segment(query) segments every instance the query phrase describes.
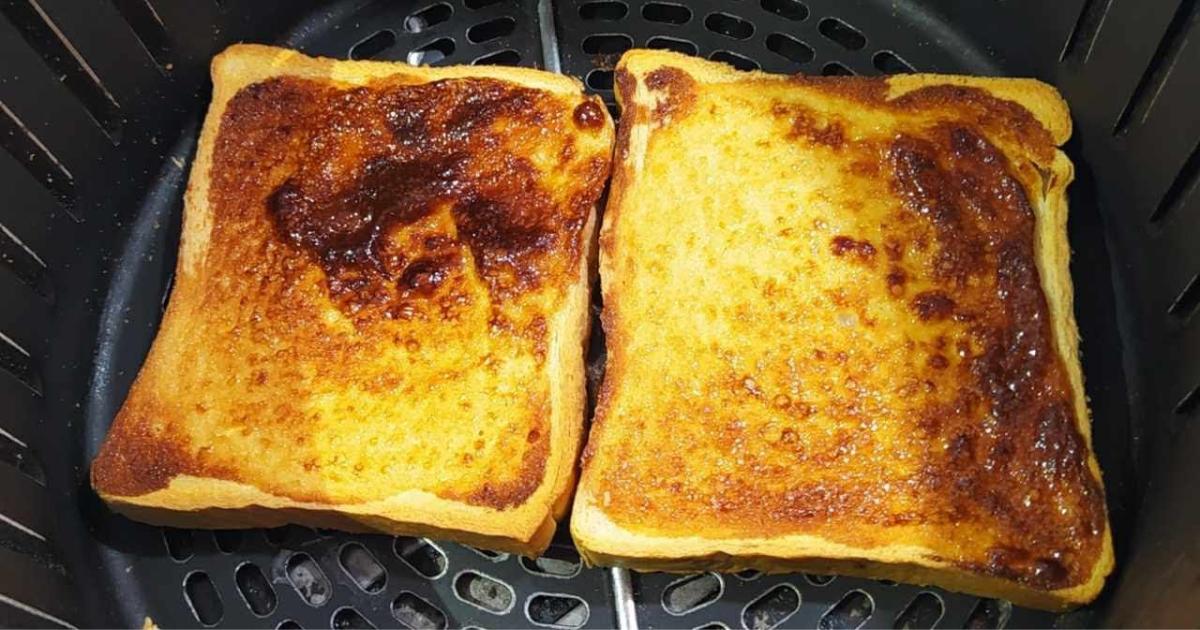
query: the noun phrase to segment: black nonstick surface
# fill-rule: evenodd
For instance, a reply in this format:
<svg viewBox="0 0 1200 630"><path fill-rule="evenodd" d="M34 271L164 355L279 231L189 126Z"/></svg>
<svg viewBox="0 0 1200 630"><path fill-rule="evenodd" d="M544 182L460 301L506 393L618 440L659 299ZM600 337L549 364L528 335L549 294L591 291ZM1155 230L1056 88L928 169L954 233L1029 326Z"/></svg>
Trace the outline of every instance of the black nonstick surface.
<svg viewBox="0 0 1200 630"><path fill-rule="evenodd" d="M1009 627L1108 623L1194 625L1200 621L1200 509L1188 485L1200 470L1190 453L1200 446L1195 419L1200 379L1200 327L1193 317L1200 299L1200 200L1196 188L1200 131L1200 46L1186 46L1199 14L1195 0L1141 3L1125 0L926 2L879 0L548 1L461 0L301 2L118 0L92 2L5 0L0 25L0 191L0 334L0 517L0 625L140 625L147 615L164 627L617 627ZM181 197L208 93L207 61L233 41L278 43L319 55L442 64L490 63L534 66L574 75L611 103L612 65L630 47L661 47L775 72L878 74L909 71L1035 76L1059 85L1073 107L1077 132L1068 149L1078 168L1072 195L1070 234L1087 385L1122 569L1097 605L1062 616L1023 610L1001 602L870 580L809 575L707 574L684 576L582 568L567 536L561 534L544 559L527 560L434 541L289 528L235 532L162 530L109 514L87 487L87 466L149 348L169 291L180 225ZM590 377L603 370L603 338L592 343Z"/></svg>

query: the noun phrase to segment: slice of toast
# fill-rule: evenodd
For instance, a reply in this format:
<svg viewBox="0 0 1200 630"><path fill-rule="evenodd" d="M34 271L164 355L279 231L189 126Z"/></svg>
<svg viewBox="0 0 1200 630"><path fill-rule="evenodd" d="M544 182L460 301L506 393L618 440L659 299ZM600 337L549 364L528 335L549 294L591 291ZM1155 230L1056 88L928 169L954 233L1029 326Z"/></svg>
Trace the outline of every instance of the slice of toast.
<svg viewBox="0 0 1200 630"><path fill-rule="evenodd" d="M92 486L113 508L135 519L175 526L230 528L296 524L447 538L489 548L531 554L544 549L570 500L583 420L585 339L595 208L610 169L612 122L600 100L585 96L576 80L530 69L490 67L416 68L401 64L314 59L283 49L239 44L218 55L212 66L214 90L187 193L183 234L173 293L158 336L92 467Z"/></svg>
<svg viewBox="0 0 1200 630"><path fill-rule="evenodd" d="M1058 148L1071 134L1068 110L1053 88L1032 80L910 75L885 78L773 76L664 52L631 50L619 63L615 82L622 111L610 194L601 232L600 265L609 360L572 515L572 535L587 561L650 570L752 569L851 574L928 584L1053 610L1093 600L1114 562L1100 471L1092 452L1068 268L1066 191L1073 165Z"/></svg>

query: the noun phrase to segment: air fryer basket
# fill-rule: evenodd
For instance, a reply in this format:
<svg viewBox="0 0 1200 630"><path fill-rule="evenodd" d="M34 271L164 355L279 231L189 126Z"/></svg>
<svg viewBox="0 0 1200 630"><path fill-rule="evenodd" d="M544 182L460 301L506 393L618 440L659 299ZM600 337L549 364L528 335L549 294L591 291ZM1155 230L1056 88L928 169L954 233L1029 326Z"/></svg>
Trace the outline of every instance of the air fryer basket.
<svg viewBox="0 0 1200 630"><path fill-rule="evenodd" d="M1190 482L1200 477L1200 321L1200 192L1200 8L1195 0L702 0L369 0L266 2L251 0L0 0L0 346L0 626L140 625L146 615L165 626L353 628L376 626L715 627L818 626L823 628L1072 625L1200 625L1200 502ZM1001 602L870 580L808 575L708 574L677 576L582 568L566 534L561 534L545 558L532 561L434 541L289 528L239 532L165 530L134 523L109 513L87 486L88 464L148 349L169 291L180 224L181 197L208 93L207 64L213 54L235 41L279 43L320 55L440 64L481 63L530 65L577 76L611 103L612 67L621 52L635 46L665 47L767 71L835 74L925 71L1038 77L1059 86L1071 105L1077 129L1067 149L1078 168L1071 194L1070 236L1084 366L1117 544L1118 570L1098 604L1063 616L1020 610ZM590 359L597 374L604 358L597 338Z"/></svg>

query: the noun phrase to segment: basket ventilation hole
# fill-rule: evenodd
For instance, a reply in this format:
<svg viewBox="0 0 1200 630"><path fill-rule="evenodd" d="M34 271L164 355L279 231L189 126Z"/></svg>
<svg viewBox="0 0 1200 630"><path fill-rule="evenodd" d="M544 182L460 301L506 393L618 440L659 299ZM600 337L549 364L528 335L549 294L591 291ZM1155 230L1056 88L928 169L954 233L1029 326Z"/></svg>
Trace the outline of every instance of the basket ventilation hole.
<svg viewBox="0 0 1200 630"><path fill-rule="evenodd" d="M75 183L71 174L52 152L47 147L4 103L0 101L0 138L0 145L10 153L28 172L33 178L44 186L67 212L73 215L76 199Z"/></svg>
<svg viewBox="0 0 1200 630"><path fill-rule="evenodd" d="M332 595L332 585L318 564L307 553L296 553L289 558L286 567L287 578L295 590L305 602L314 607L320 607L327 603Z"/></svg>
<svg viewBox="0 0 1200 630"><path fill-rule="evenodd" d="M754 569L748 569L735 573L736 577L744 581L750 581L755 580L762 576L762 572Z"/></svg>
<svg viewBox="0 0 1200 630"><path fill-rule="evenodd" d="M216 588L206 573L199 571L190 573L185 579L184 584L185 595L196 619L205 626L213 626L219 623L223 617L223 606Z"/></svg>
<svg viewBox="0 0 1200 630"><path fill-rule="evenodd" d="M735 39L741 40L749 38L754 33L754 28L751 23L736 16L725 13L711 13L705 20L705 28L712 32Z"/></svg>
<svg viewBox="0 0 1200 630"><path fill-rule="evenodd" d="M1197 385L1187 392L1176 404L1174 408L1175 419L1168 426L1168 434L1172 436L1178 435L1182 431L1185 426L1185 421L1189 419L1200 407L1200 385Z"/></svg>
<svg viewBox="0 0 1200 630"><path fill-rule="evenodd" d="M241 530L214 530L213 535L214 541L217 548L220 552L228 554L232 553L238 550L242 544L243 534Z"/></svg>
<svg viewBox="0 0 1200 630"><path fill-rule="evenodd" d="M477 554L494 562L499 562L505 560L509 557L509 554L505 552L501 552L464 545L464 546Z"/></svg>
<svg viewBox="0 0 1200 630"><path fill-rule="evenodd" d="M724 624L720 622L710 622L699 626L694 630L729 630L729 627Z"/></svg>
<svg viewBox="0 0 1200 630"><path fill-rule="evenodd" d="M318 538L316 531L310 528L294 525L284 525L286 526L262 530L268 544L276 547L293 548L298 545L303 543L312 541Z"/></svg>
<svg viewBox="0 0 1200 630"><path fill-rule="evenodd" d="M491 577L472 571L466 571L456 577L453 585L456 596L461 600L493 614L503 614L510 610L515 599L515 594L511 586Z"/></svg>
<svg viewBox="0 0 1200 630"><path fill-rule="evenodd" d="M349 52L350 59L357 60L374 58L384 51L395 45L397 39L394 33L389 30L381 30L353 45Z"/></svg>
<svg viewBox="0 0 1200 630"><path fill-rule="evenodd" d="M453 9L450 4L440 3L428 7L407 17L404 21L404 26L405 30L411 33L420 33L433 26L449 20L453 13Z"/></svg>
<svg viewBox="0 0 1200 630"><path fill-rule="evenodd" d="M113 140L120 129L120 107L115 98L71 43L45 12L39 9L34 1L24 2L7 2L0 5L0 10L19 31L30 47L37 51L44 62L75 97L101 129Z"/></svg>
<svg viewBox="0 0 1200 630"><path fill-rule="evenodd" d="M343 546L339 554L339 563L342 569L365 593L376 593L383 589L387 581L387 574L385 568L376 559L373 554L362 545L358 543L351 542Z"/></svg>
<svg viewBox="0 0 1200 630"><path fill-rule="evenodd" d="M851 76L856 74L852 70L838 62L834 61L824 65L821 73L825 76Z"/></svg>
<svg viewBox="0 0 1200 630"><path fill-rule="evenodd" d="M621 34L600 34L598 35L591 35L584 38L581 45L584 52L588 54L618 54L633 48L633 39L627 35Z"/></svg>
<svg viewBox="0 0 1200 630"><path fill-rule="evenodd" d="M646 44L647 48L671 50L677 52L690 55L696 55L698 52L698 47L693 43L689 41L665 36L657 36L649 39Z"/></svg>
<svg viewBox="0 0 1200 630"><path fill-rule="evenodd" d="M337 530L310 527L297 525L292 527L294 534L301 543L314 541L331 537L338 534Z"/></svg>
<svg viewBox="0 0 1200 630"><path fill-rule="evenodd" d="M683 578L671 583L664 589L662 603L667 612L676 615L681 615L689 613L715 601L720 597L722 590L722 584L720 578L712 573L706 573Z"/></svg>
<svg viewBox="0 0 1200 630"><path fill-rule="evenodd" d="M277 547L282 546L286 541L288 533L288 526L261 530L268 544Z"/></svg>
<svg viewBox="0 0 1200 630"><path fill-rule="evenodd" d="M848 50L859 50L866 46L867 41L865 36L856 29L840 19L832 17L828 17L820 21L818 28L819 32L828 39Z"/></svg>
<svg viewBox="0 0 1200 630"><path fill-rule="evenodd" d="M519 561L522 567L534 574L548 577L567 578L578 574L581 568L581 561L577 552L573 548L553 546L549 548L542 556L532 559L522 557Z"/></svg>
<svg viewBox="0 0 1200 630"><path fill-rule="evenodd" d="M767 49L793 62L802 64L811 61L815 56L814 50L806 43L789 35L781 33L773 33L767 36L765 43Z"/></svg>
<svg viewBox="0 0 1200 630"><path fill-rule="evenodd" d="M418 574L426 578L432 579L438 577L444 573L448 564L445 554L439 549L424 539L405 537L397 537L394 542L393 548L396 555Z"/></svg>
<svg viewBox="0 0 1200 630"><path fill-rule="evenodd" d="M473 43L481 43L491 41L509 35L515 30L516 22L512 17L500 17L470 27L467 31L467 39Z"/></svg>
<svg viewBox="0 0 1200 630"><path fill-rule="evenodd" d="M472 65L490 65L515 66L519 64L521 57L517 51L510 49L506 49L479 57L472 61Z"/></svg>
<svg viewBox="0 0 1200 630"><path fill-rule="evenodd" d="M867 594L859 590L855 590L846 594L843 598L821 617L818 623L819 630L851 630L859 628L870 618L874 611L874 602Z"/></svg>
<svg viewBox="0 0 1200 630"><path fill-rule="evenodd" d="M146 50L160 68L170 66L172 59L170 44L170 39L160 18L148 0L113 0L113 4Z"/></svg>
<svg viewBox="0 0 1200 630"><path fill-rule="evenodd" d="M895 587L899 585L896 581L888 579L877 579L876 582L883 586L890 587Z"/></svg>
<svg viewBox="0 0 1200 630"><path fill-rule="evenodd" d="M835 577L836 576L819 574L804 574L804 579L811 584L817 586L825 586L834 581Z"/></svg>
<svg viewBox="0 0 1200 630"><path fill-rule="evenodd" d="M942 617L944 613L944 605L940 597L932 593L922 592L915 597L899 614L895 620L894 627L898 630L932 629Z"/></svg>
<svg viewBox="0 0 1200 630"><path fill-rule="evenodd" d="M175 560L179 562L184 562L190 559L194 554L194 542L192 532L189 530L173 528L163 528L163 536L165 545L169 555Z"/></svg>
<svg viewBox="0 0 1200 630"><path fill-rule="evenodd" d="M1200 143L1198 143L1164 194L1150 217L1151 223L1159 222L1184 203L1200 185Z"/></svg>
<svg viewBox="0 0 1200 630"><path fill-rule="evenodd" d="M594 90L612 90L614 82L614 74L612 70L606 69L593 69L586 75L585 80L586 85Z"/></svg>
<svg viewBox="0 0 1200 630"><path fill-rule="evenodd" d="M801 21L806 19L809 14L809 10L806 5L796 0L761 0L762 9L793 21Z"/></svg>
<svg viewBox="0 0 1200 630"><path fill-rule="evenodd" d="M45 298L53 301L53 289L47 269L43 259L10 230L0 222L0 263L6 267L23 283Z"/></svg>
<svg viewBox="0 0 1200 630"><path fill-rule="evenodd" d="M799 591L793 586L786 584L780 584L766 592L748 604L742 612L742 620L744 627L753 630L764 630L777 627L797 612L801 605L801 596Z"/></svg>
<svg viewBox="0 0 1200 630"><path fill-rule="evenodd" d="M290 526L288 536L293 536L298 544L306 544L304 543L325 538L338 533L331 529L318 529L310 527L300 526Z"/></svg>
<svg viewBox="0 0 1200 630"><path fill-rule="evenodd" d="M875 68L880 71L887 74L892 74L915 73L915 68L902 58L892 51L884 50L878 52L873 56L872 61Z"/></svg>
<svg viewBox="0 0 1200 630"><path fill-rule="evenodd" d="M989 629L997 629L1005 627L1012 612L1012 604L1006 600L986 599L981 599L969 615L963 627L976 630Z"/></svg>
<svg viewBox="0 0 1200 630"><path fill-rule="evenodd" d="M276 630L303 630L302 626L294 620L289 619L285 619L276 626Z"/></svg>
<svg viewBox="0 0 1200 630"><path fill-rule="evenodd" d="M407 63L414 66L427 65L433 65L443 61L453 53L455 49L455 45L453 40L449 38L440 38L435 40L409 52L406 57Z"/></svg>
<svg viewBox="0 0 1200 630"><path fill-rule="evenodd" d="M1197 385L1179 401L1175 408L1175 413L1181 415L1188 415L1200 408L1200 385Z"/></svg>
<svg viewBox="0 0 1200 630"><path fill-rule="evenodd" d="M343 607L335 611L331 619L331 626L333 630L373 630L377 627L371 623L358 612L354 609L349 607Z"/></svg>
<svg viewBox="0 0 1200 630"><path fill-rule="evenodd" d="M1092 44L1103 22L1111 4L1111 0L1084 0L1080 13L1065 43L1060 56L1060 61L1064 61L1077 56L1079 52L1083 52L1082 59L1086 62L1092 51Z"/></svg>
<svg viewBox="0 0 1200 630"><path fill-rule="evenodd" d="M447 627L447 617L440 609L415 594L406 591L401 593L392 601L391 608L393 616L404 625L417 630L439 630Z"/></svg>
<svg viewBox="0 0 1200 630"><path fill-rule="evenodd" d="M505 0L465 0L464 4L468 8L474 10L480 9L489 6L503 2Z"/></svg>
<svg viewBox="0 0 1200 630"><path fill-rule="evenodd" d="M687 6L680 4L664 2L649 2L643 6L642 13L643 18L649 21L656 22L674 24L683 24L689 21L692 16L692 12Z"/></svg>
<svg viewBox="0 0 1200 630"><path fill-rule="evenodd" d="M36 395L41 395L42 390L41 381L30 354L26 350L0 334L0 370L7 372L18 380Z"/></svg>
<svg viewBox="0 0 1200 630"><path fill-rule="evenodd" d="M1196 310L1200 303L1200 274L1196 274L1179 294L1168 309L1168 313L1175 318L1182 320L1189 318Z"/></svg>
<svg viewBox="0 0 1200 630"><path fill-rule="evenodd" d="M729 64L740 70L747 71L756 70L760 68L759 64L753 60L733 52L725 50L719 50L712 53L709 57L712 60Z"/></svg>
<svg viewBox="0 0 1200 630"><path fill-rule="evenodd" d="M63 566L59 561L55 550L43 534L10 518L0 509L0 549L24 555L44 568L59 572L63 572ZM0 593L1 599L4 593ZM1 617L0 621L6 621Z"/></svg>
<svg viewBox="0 0 1200 630"><path fill-rule="evenodd" d="M622 19L628 14L628 6L624 2L610 1L604 0L600 1L586 2L579 7L579 14L581 19L589 21L596 20L602 20L613 21Z"/></svg>
<svg viewBox="0 0 1200 630"><path fill-rule="evenodd" d="M1177 62L1189 38L1192 24L1197 23L1200 16L1200 5L1194 1L1178 3L1176 10L1148 64L1114 125L1112 133L1116 135L1123 134L1134 121L1145 121Z"/></svg>
<svg viewBox="0 0 1200 630"><path fill-rule="evenodd" d="M277 596L271 584L264 575L259 567L250 563L246 563L239 566L235 572L235 582L239 592L252 612L258 616L268 616L274 611L277 604Z"/></svg>
<svg viewBox="0 0 1200 630"><path fill-rule="evenodd" d="M43 465L28 446L12 437L0 431L0 462L11 466L31 480L40 485L45 486L46 480Z"/></svg>
<svg viewBox="0 0 1200 630"><path fill-rule="evenodd" d="M583 600L575 596L566 594L549 594L543 593L532 596L529 600L527 607L527 617L535 624L557 628L572 629L581 627L587 622L590 613L587 603Z"/></svg>

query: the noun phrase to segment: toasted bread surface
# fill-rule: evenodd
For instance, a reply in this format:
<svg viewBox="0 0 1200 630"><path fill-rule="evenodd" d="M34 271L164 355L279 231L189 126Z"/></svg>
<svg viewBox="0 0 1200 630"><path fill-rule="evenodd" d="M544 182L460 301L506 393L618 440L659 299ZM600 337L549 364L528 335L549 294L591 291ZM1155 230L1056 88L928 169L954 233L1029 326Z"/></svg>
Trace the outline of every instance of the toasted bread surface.
<svg viewBox="0 0 1200 630"><path fill-rule="evenodd" d="M831 571L933 584L1043 608L1064 608L1094 599L1113 565L1101 474L1092 451L1068 269L1066 190L1073 166L1057 147L1071 134L1067 108L1053 89L1034 80L918 75L876 78L789 77L752 73L663 51L631 51L619 63L615 81L622 110L611 189L601 232L600 264L609 359L572 515L573 538L589 562L658 570L739 569Z"/></svg>
<svg viewBox="0 0 1200 630"><path fill-rule="evenodd" d="M516 68L415 68L400 64L312 59L284 49L239 44L213 60L214 93L186 197L185 221L174 289L159 335L92 468L92 486L115 508L140 519L176 525L235 527L293 523L435 535L528 554L545 547L569 499L582 428L583 346L587 333L588 263L597 201L608 175L613 124L599 100L583 96L579 82L547 73Z"/></svg>

